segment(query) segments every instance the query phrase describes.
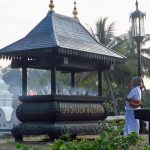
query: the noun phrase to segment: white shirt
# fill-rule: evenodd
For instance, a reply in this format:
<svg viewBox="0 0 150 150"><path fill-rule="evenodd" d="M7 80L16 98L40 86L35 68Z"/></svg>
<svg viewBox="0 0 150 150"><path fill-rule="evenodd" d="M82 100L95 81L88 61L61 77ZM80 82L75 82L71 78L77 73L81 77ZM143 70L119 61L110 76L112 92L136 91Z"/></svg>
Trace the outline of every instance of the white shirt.
<svg viewBox="0 0 150 150"><path fill-rule="evenodd" d="M140 86L135 86L137 87L132 88L127 97L129 99L133 99L139 101L137 100L141 100L141 91ZM130 102L126 101L126 110L130 110L139 109L142 107L133 108L129 106L129 103Z"/></svg>

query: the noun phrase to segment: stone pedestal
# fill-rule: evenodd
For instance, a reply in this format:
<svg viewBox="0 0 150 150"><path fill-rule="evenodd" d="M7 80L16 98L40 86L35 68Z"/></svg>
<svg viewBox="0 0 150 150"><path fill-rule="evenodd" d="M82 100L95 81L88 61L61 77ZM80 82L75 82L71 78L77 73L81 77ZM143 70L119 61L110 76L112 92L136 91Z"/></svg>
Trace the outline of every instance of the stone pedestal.
<svg viewBox="0 0 150 150"><path fill-rule="evenodd" d="M91 134L100 133L100 127L98 124L98 120L104 120L107 116L107 114L105 108L102 104L104 100L103 97L83 96L73 96L57 95L53 96L51 95L48 95L44 96L27 96L19 97L20 101L22 101L22 103L17 109L16 113L17 117L22 123L12 129L12 134L15 138L15 140L22 140L22 136L25 135L41 135L46 134L50 136L52 138L57 138L61 135L65 133L76 134Z"/></svg>

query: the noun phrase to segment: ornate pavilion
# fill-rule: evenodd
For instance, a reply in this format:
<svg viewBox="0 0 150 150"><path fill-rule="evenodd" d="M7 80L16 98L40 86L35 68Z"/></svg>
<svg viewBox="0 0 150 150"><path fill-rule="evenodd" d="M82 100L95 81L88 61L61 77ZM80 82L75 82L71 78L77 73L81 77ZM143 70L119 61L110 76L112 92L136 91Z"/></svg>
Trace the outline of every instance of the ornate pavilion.
<svg viewBox="0 0 150 150"><path fill-rule="evenodd" d="M102 72L110 69L112 65L122 63L124 62L125 58L124 56L101 44L86 30L77 17L76 1L74 4L74 12L73 10L74 17L70 17L55 13L53 9L54 7L53 1L51 0L49 5L50 9L45 18L36 26L23 38L7 46L0 50L0 57L4 59L11 59L11 68L22 68L22 94L19 98L23 103L18 108L16 113L18 118L22 123L18 126L12 129L12 133L16 140L22 140L22 135L32 135L47 134L55 139L62 133L67 132L75 134L84 133L91 134L98 130L97 120L102 120L106 118L106 111L102 103L105 100L102 96ZM80 72L93 71L97 71L98 75L98 96L74 96L58 95L56 93L56 71L63 71L71 74L71 86L75 86L75 74ZM51 95L47 95L43 96L39 95L33 96L27 96L27 68L43 69L51 71Z"/></svg>

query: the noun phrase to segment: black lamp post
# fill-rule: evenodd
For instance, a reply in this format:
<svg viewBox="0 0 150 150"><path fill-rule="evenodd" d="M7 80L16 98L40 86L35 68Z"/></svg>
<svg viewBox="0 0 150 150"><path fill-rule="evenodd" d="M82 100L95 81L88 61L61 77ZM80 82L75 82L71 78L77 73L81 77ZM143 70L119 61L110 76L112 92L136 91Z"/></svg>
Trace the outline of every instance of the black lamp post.
<svg viewBox="0 0 150 150"><path fill-rule="evenodd" d="M137 68L138 66L138 76L141 77L141 42L143 39L145 35L144 23L145 17L145 13L141 12L138 8L138 4L137 0L136 1L136 10L132 13L131 14L132 26L131 25L132 35L137 44L137 49L138 63Z"/></svg>

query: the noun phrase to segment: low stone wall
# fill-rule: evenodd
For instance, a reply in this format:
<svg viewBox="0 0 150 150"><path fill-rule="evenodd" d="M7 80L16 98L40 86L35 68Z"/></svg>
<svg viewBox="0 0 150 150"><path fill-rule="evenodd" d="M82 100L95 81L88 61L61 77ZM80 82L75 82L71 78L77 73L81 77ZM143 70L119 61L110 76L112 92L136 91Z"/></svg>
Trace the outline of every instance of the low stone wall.
<svg viewBox="0 0 150 150"><path fill-rule="evenodd" d="M125 120L125 116L108 116L105 120L111 121L116 120L116 121L119 120Z"/></svg>

